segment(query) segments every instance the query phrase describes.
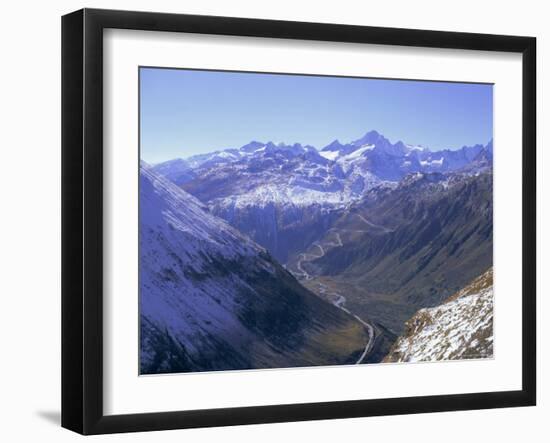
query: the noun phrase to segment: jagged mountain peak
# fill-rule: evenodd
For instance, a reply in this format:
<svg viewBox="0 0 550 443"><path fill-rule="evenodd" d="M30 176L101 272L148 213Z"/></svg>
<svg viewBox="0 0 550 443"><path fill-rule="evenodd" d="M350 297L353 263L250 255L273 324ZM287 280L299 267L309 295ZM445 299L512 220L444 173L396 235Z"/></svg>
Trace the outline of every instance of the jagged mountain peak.
<svg viewBox="0 0 550 443"><path fill-rule="evenodd" d="M382 139L387 140L378 131L374 130L369 130L365 135L358 139L352 142L352 144L357 145L370 144L374 144Z"/></svg>
<svg viewBox="0 0 550 443"><path fill-rule="evenodd" d="M395 144L391 144L390 140L376 130L370 130L362 137L350 143L357 147L362 147L366 145L371 145L379 149L391 152L398 151L402 154L407 150L403 142L400 141Z"/></svg>
<svg viewBox="0 0 550 443"><path fill-rule="evenodd" d="M291 144L287 144L284 142L279 142L269 141L265 143L257 141L252 141L238 149L239 152L247 154L258 155L263 155L264 153L283 152L287 152L293 155L299 155L303 153L314 151L317 152L316 148L310 145L302 145L301 143L297 142Z"/></svg>
<svg viewBox="0 0 550 443"><path fill-rule="evenodd" d="M330 143L321 149L321 151L337 151L344 147L344 146L337 138Z"/></svg>
<svg viewBox="0 0 550 443"><path fill-rule="evenodd" d="M261 142L254 140L244 145L239 148L239 151L246 152L253 152L265 146L265 144Z"/></svg>

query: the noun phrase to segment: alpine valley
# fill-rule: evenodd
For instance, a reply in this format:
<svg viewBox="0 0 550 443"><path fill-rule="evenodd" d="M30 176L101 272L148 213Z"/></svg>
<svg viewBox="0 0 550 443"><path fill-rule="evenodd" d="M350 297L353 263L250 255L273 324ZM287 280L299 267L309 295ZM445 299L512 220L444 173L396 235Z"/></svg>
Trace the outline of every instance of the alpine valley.
<svg viewBox="0 0 550 443"><path fill-rule="evenodd" d="M140 164L140 257L141 373L201 371L468 358L492 357L492 292L493 210L492 187L493 142L436 151L399 141L394 144L375 130L346 144L336 140L320 149L307 145L252 141L246 145L150 165ZM439 337L453 337L446 346ZM484 327L472 334L472 324Z"/></svg>

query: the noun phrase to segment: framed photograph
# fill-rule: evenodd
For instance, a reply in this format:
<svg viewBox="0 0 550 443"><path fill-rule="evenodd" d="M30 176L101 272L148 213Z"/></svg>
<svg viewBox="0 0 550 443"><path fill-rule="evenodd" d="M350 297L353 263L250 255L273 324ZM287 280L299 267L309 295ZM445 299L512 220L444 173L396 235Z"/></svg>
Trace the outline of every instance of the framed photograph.
<svg viewBox="0 0 550 443"><path fill-rule="evenodd" d="M536 277L535 38L236 18L84 9L62 17L62 254L62 426L83 434L92 434L522 406L536 403Z"/></svg>

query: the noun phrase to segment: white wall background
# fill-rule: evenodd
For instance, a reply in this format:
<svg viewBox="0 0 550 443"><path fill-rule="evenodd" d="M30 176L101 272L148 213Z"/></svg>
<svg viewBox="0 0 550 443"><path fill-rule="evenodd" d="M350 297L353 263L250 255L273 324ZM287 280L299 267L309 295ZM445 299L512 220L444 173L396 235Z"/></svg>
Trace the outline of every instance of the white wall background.
<svg viewBox="0 0 550 443"><path fill-rule="evenodd" d="M544 171L550 173L550 156L544 155L543 139L550 111L544 112L550 102L549 90L544 88L543 78L550 75L550 31L544 2L529 0L519 2L462 0L456 2L395 0L391 2L356 2L345 0L330 2L289 0L249 1L197 0L182 2L133 0L87 1L53 0L49 2L8 2L3 3L0 45L0 165L0 307L0 436L3 441L74 441L84 438L59 427L60 389L60 16L85 6L92 7L251 17L474 32L530 35L538 37L539 248L539 407L527 408L328 421L135 434L96 437L94 441L127 441L148 442L181 441L268 442L313 440L320 442L355 440L444 442L483 441L544 441L550 436L550 385L548 381L550 328L544 321L548 303L544 298L549 289L550 237L539 228L550 221L549 180L542 177Z"/></svg>

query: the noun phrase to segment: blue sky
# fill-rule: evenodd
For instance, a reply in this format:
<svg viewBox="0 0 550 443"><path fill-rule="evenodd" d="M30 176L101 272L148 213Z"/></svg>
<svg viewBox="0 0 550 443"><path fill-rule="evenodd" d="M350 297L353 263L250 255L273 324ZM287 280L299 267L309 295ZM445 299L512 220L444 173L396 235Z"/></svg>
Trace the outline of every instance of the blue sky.
<svg viewBox="0 0 550 443"><path fill-rule="evenodd" d="M491 85L397 80L244 73L148 68L140 68L141 158L151 163L232 147L239 147L253 140L309 144L321 149L336 138L344 143L358 138L373 128L394 142L400 140L412 144L420 144L435 150L447 148L458 149L464 145L485 144L492 138L493 124L493 89Z"/></svg>

